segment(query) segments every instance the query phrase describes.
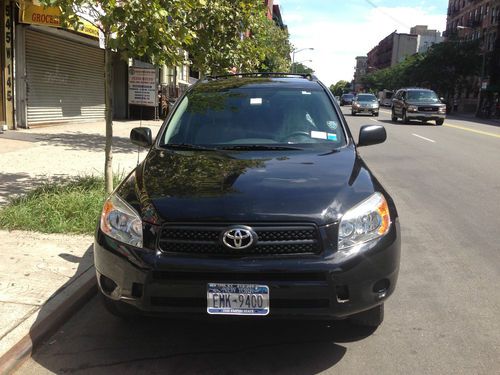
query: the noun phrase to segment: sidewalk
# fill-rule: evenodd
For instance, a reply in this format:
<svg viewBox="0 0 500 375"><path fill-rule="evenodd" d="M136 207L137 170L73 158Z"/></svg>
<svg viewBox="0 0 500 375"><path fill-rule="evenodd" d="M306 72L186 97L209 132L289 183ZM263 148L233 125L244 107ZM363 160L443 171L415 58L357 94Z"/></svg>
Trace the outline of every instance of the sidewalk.
<svg viewBox="0 0 500 375"><path fill-rule="evenodd" d="M34 345L58 328L79 306L95 293L96 287L91 236L64 235L0 230L0 322L0 374L8 373L30 354ZM26 192L45 181L85 174L104 174L104 157L105 127L103 122L64 125L15 131L6 131L0 135L0 207L7 203L8 198ZM132 145L128 138L131 128L140 125L139 121L114 121L113 164L115 172L128 173L146 153L143 149L139 154L136 146ZM161 121L142 121L142 126L149 126L156 135Z"/></svg>
<svg viewBox="0 0 500 375"><path fill-rule="evenodd" d="M497 118L489 119L480 118L476 117L474 113L464 113L460 112L456 113L457 112L452 112L451 114L447 115L447 118L453 120L459 120L475 122L475 123L496 126L500 126L500 119Z"/></svg>

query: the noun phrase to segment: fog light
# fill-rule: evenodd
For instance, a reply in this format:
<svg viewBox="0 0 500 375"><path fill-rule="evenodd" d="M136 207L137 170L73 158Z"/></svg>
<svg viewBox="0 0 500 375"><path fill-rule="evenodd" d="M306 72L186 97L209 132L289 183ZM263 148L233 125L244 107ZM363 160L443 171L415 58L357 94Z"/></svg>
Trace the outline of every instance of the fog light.
<svg viewBox="0 0 500 375"><path fill-rule="evenodd" d="M374 284L373 288L373 292L378 294L379 298L384 298L386 295L390 285L390 281L387 279L381 279Z"/></svg>
<svg viewBox="0 0 500 375"><path fill-rule="evenodd" d="M100 283L101 287L105 293L110 294L117 288L117 284L111 279L103 275L100 275Z"/></svg>

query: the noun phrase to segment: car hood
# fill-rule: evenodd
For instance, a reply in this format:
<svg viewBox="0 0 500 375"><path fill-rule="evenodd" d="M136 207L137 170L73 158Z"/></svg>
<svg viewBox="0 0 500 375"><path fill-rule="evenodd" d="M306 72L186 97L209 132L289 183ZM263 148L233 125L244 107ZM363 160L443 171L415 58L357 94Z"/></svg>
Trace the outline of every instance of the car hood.
<svg viewBox="0 0 500 375"><path fill-rule="evenodd" d="M374 192L378 184L356 152L354 145L335 151L251 151L239 152L217 151L177 151L152 149L142 164L137 167L135 174L135 186L138 208L147 222L153 206L160 221L172 222L203 221L239 223L264 222L314 222L319 225L337 221L347 210Z"/></svg>

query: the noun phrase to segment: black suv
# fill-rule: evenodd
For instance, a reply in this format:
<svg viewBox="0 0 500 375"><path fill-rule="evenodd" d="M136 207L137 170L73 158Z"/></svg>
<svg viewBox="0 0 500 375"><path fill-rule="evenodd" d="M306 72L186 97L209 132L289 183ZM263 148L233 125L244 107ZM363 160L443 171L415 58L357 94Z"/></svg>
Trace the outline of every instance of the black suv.
<svg viewBox="0 0 500 375"><path fill-rule="evenodd" d="M407 124L413 119L421 121L425 123L428 121L435 121L437 125L442 125L444 122L446 114L446 106L436 94L434 91L428 89L418 88L405 88L398 90L393 99L391 119L395 122L402 117L402 121Z"/></svg>
<svg viewBox="0 0 500 375"><path fill-rule="evenodd" d="M378 125L367 125L361 129L357 146L330 91L312 75L249 74L208 78L191 87L178 103L159 131L154 142L149 128L134 128L131 133L131 142L151 149L144 161L128 175L105 202L95 239L95 260L99 289L109 310L118 316L136 313L165 316L234 315L296 318L339 319L349 318L354 323L371 326L378 326L383 320L383 304L395 288L399 268L400 242L398 215L393 201L359 156L356 147L380 143L386 139L385 129Z"/></svg>

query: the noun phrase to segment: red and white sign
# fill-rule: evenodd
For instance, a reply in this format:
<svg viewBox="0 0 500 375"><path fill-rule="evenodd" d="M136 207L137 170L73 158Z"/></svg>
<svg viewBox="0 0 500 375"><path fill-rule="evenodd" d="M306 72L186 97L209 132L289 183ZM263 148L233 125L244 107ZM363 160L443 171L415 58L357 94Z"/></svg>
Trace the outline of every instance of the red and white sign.
<svg viewBox="0 0 500 375"><path fill-rule="evenodd" d="M158 106L158 101L156 68L142 68L130 67L129 69L128 90L129 104L147 106Z"/></svg>

